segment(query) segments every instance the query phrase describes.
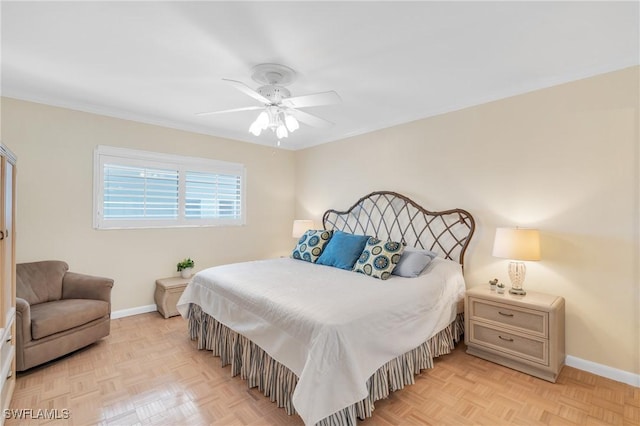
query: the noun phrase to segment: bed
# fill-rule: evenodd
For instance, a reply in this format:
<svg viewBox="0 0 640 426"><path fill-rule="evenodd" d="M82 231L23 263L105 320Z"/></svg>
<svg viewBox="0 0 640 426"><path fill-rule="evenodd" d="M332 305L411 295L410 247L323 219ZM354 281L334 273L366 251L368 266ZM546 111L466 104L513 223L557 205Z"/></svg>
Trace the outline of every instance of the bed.
<svg viewBox="0 0 640 426"><path fill-rule="evenodd" d="M306 425L350 425L373 414L374 402L414 382L414 376L424 369L433 368L433 358L450 352L464 331L461 304L465 289L462 268L465 253L475 228L474 218L463 209L430 212L407 197L391 191L377 191L362 197L346 211L327 210L323 217L323 228L335 234L341 232L399 242L404 246L432 251L438 254L418 277L412 278L391 275L383 280L352 271L291 258L272 259L218 266L204 270L195 275L178 302L178 310L187 319L191 339L196 340L198 349L210 350L220 358L223 366L231 364L232 375L240 375L290 414L298 413Z"/></svg>

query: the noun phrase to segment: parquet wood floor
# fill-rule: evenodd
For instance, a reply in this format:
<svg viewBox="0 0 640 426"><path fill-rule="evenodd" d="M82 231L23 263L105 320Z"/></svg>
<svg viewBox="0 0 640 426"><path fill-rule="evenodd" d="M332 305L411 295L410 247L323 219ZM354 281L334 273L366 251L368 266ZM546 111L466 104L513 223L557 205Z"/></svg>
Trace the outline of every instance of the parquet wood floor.
<svg viewBox="0 0 640 426"><path fill-rule="evenodd" d="M7 425L303 425L299 416L289 416L255 389L247 389L246 382L237 377L230 377L230 367L221 368L219 360L206 351L198 351L187 336L186 321L179 316L164 320L157 312L113 320L111 335L96 344L68 356L18 375L11 409L31 410L31 418L40 414L57 415L58 419L6 419ZM437 359L435 369L425 371L417 377L416 384L394 393L388 399L377 402L373 417L362 422L360 426L424 425L640 425L640 389L568 367L564 368L556 385L466 354L462 342L451 355ZM69 410L69 419L62 419L64 410Z"/></svg>

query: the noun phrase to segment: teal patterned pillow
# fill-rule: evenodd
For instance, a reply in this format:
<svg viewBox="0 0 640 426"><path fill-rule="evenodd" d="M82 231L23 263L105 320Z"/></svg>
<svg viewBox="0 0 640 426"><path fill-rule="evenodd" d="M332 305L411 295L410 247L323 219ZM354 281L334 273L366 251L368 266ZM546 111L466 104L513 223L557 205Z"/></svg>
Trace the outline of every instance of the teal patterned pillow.
<svg viewBox="0 0 640 426"><path fill-rule="evenodd" d="M299 240L293 251L292 256L295 259L302 260L315 263L318 258L321 254L325 246L332 236L332 230L307 230Z"/></svg>
<svg viewBox="0 0 640 426"><path fill-rule="evenodd" d="M384 280L388 279L399 260L404 250L404 246L400 243L391 241L384 242L374 237L370 237L360 257L354 266L353 271L361 273Z"/></svg>

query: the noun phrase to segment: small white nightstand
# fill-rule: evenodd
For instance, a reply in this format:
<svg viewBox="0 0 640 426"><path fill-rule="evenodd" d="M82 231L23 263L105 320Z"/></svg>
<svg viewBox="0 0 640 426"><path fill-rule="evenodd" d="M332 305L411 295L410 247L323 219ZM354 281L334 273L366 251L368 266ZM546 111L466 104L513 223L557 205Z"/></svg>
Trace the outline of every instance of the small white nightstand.
<svg viewBox="0 0 640 426"><path fill-rule="evenodd" d="M158 311L165 319L179 314L176 307L177 302L181 296L188 283L190 282L190 278L173 277L156 279L156 287L154 297Z"/></svg>
<svg viewBox="0 0 640 426"><path fill-rule="evenodd" d="M465 293L465 341L468 353L552 382L556 381L565 360L565 301L562 297L529 291L524 297L510 294L498 294L487 287L474 287Z"/></svg>

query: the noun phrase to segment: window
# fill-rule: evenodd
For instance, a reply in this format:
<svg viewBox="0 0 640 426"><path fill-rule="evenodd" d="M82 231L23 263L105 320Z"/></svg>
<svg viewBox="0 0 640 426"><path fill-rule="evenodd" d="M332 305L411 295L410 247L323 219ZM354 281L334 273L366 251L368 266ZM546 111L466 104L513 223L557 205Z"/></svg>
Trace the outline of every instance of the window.
<svg viewBox="0 0 640 426"><path fill-rule="evenodd" d="M244 199L244 165L200 158L179 156L102 146L97 146L94 157L94 229L200 226L239 225L245 224Z"/></svg>

